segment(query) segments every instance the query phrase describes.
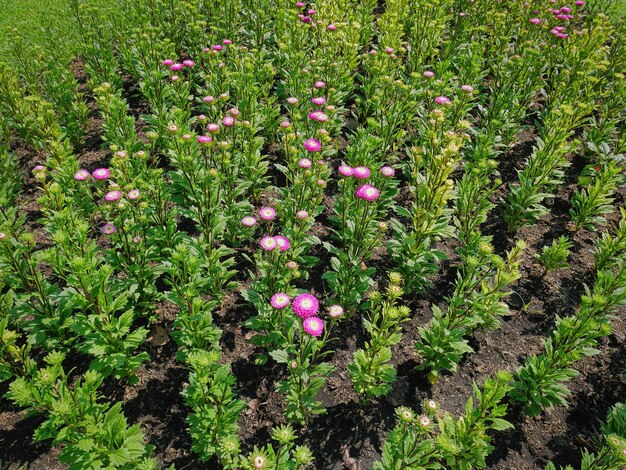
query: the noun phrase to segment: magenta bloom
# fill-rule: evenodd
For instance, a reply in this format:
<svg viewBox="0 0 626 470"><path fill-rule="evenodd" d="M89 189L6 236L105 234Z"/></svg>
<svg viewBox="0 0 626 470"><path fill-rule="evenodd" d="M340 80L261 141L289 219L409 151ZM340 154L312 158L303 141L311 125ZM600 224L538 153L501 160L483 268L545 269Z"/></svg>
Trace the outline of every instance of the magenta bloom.
<svg viewBox="0 0 626 470"><path fill-rule="evenodd" d="M289 249L290 247L290 241L288 238L281 235L278 235L273 237L279 249L279 251L283 252Z"/></svg>
<svg viewBox="0 0 626 470"><path fill-rule="evenodd" d="M288 104L293 105L297 104L300 101L297 98L293 97L288 97L286 100Z"/></svg>
<svg viewBox="0 0 626 470"><path fill-rule="evenodd" d="M353 169L353 174L356 178L363 179L367 178L370 176L371 172L369 168L362 166L358 166Z"/></svg>
<svg viewBox="0 0 626 470"><path fill-rule="evenodd" d="M312 162L311 160L306 158L302 158L301 160L300 158L298 165L299 163L300 168L307 169L311 167L312 166Z"/></svg>
<svg viewBox="0 0 626 470"><path fill-rule="evenodd" d="M247 227L251 227L257 224L257 220L255 217L251 216L244 216L241 221L242 225L246 226Z"/></svg>
<svg viewBox="0 0 626 470"><path fill-rule="evenodd" d="M279 292L273 295L270 300L270 303L274 309L281 309L289 305L291 300L289 296L287 294Z"/></svg>
<svg viewBox="0 0 626 470"><path fill-rule="evenodd" d="M214 101L216 99L212 96L208 95L208 96L203 97L203 101L207 103L210 103Z"/></svg>
<svg viewBox="0 0 626 470"><path fill-rule="evenodd" d="M225 116L222 120L223 124L228 127L232 126L235 124L236 120L233 116Z"/></svg>
<svg viewBox="0 0 626 470"><path fill-rule="evenodd" d="M424 73L423 71L423 76L427 78L433 78L435 76L434 72L430 71L425 71Z"/></svg>
<svg viewBox="0 0 626 470"><path fill-rule="evenodd" d="M122 193L118 190L113 190L115 191L111 191L107 192L104 198L107 202L113 202L118 200L122 197Z"/></svg>
<svg viewBox="0 0 626 470"><path fill-rule="evenodd" d="M167 59L162 61L162 65L166 66L170 66L174 64L173 60L169 59Z"/></svg>
<svg viewBox="0 0 626 470"><path fill-rule="evenodd" d="M357 198L365 200L371 202L376 200L380 195L380 190L369 184L366 184L361 186L357 189L355 194Z"/></svg>
<svg viewBox="0 0 626 470"><path fill-rule="evenodd" d="M195 62L191 60L184 60L183 63L183 65L187 67L191 67L195 66Z"/></svg>
<svg viewBox="0 0 626 470"><path fill-rule="evenodd" d="M328 116L324 113L321 111L313 111L308 115L309 119L313 120L317 122L324 122L328 121Z"/></svg>
<svg viewBox="0 0 626 470"><path fill-rule="evenodd" d="M343 165L343 164L339 166L338 170L340 174L346 177L349 177L354 175L354 169L347 165Z"/></svg>
<svg viewBox="0 0 626 470"><path fill-rule="evenodd" d="M542 24L542 20L539 18L538 18L534 17L536 18L532 18L528 21L532 24L536 25L540 25Z"/></svg>
<svg viewBox="0 0 626 470"><path fill-rule="evenodd" d="M268 221L274 220L276 216L276 211L274 208L270 207L264 207L259 210L259 214L261 218L262 219Z"/></svg>
<svg viewBox="0 0 626 470"><path fill-rule="evenodd" d="M578 0L573 3L577 6L583 6L587 3L586 2L582 0Z"/></svg>
<svg viewBox="0 0 626 470"><path fill-rule="evenodd" d="M381 173L386 177L391 177L395 175L395 171L392 167L388 166L385 166L381 168Z"/></svg>
<svg viewBox="0 0 626 470"><path fill-rule="evenodd" d="M40 172L45 170L43 169L45 169L43 165L36 165L33 169L32 171L35 172Z"/></svg>
<svg viewBox="0 0 626 470"><path fill-rule="evenodd" d="M385 50L386 53L390 54L394 52L394 49L390 47L386 47Z"/></svg>
<svg viewBox="0 0 626 470"><path fill-rule="evenodd" d="M223 46L221 45L213 45L212 48L214 51L221 51L223 48Z"/></svg>
<svg viewBox="0 0 626 470"><path fill-rule="evenodd" d="M307 151L312 152L317 152L322 149L321 148L321 143L319 140L312 138L308 138L304 143L304 147Z"/></svg>
<svg viewBox="0 0 626 470"><path fill-rule="evenodd" d="M294 5L299 8L303 8L305 5L305 3L303 2L298 2Z"/></svg>
<svg viewBox="0 0 626 470"><path fill-rule="evenodd" d="M315 88L320 89L324 88L326 85L327 84L323 81L316 81L314 85Z"/></svg>
<svg viewBox="0 0 626 470"><path fill-rule="evenodd" d="M171 65L170 68L171 71L178 71L180 70L185 66L181 63L178 63Z"/></svg>
<svg viewBox="0 0 626 470"><path fill-rule="evenodd" d="M308 15L312 16L316 14L316 10L313 9L309 9L307 12Z"/></svg>
<svg viewBox="0 0 626 470"><path fill-rule="evenodd" d="M204 135L199 135L201 136L197 136L197 141L202 144L207 144L212 142L212 137Z"/></svg>
<svg viewBox="0 0 626 470"><path fill-rule="evenodd" d="M465 84L461 86L461 90L466 92L468 93L472 93L474 90L474 88L470 85Z"/></svg>
<svg viewBox="0 0 626 470"><path fill-rule="evenodd" d="M337 29L336 25L335 25L331 23L331 25L330 23L327 27L327 29L330 31L335 31Z"/></svg>
<svg viewBox="0 0 626 470"><path fill-rule="evenodd" d="M345 310L341 306L336 304L329 307L329 315L333 318L337 318L343 315Z"/></svg>
<svg viewBox="0 0 626 470"><path fill-rule="evenodd" d="M116 228L113 223L106 223L101 229L101 231L102 233L107 235L115 233L117 229Z"/></svg>
<svg viewBox="0 0 626 470"><path fill-rule="evenodd" d="M91 176L89 172L88 171L84 169L79 169L74 175L74 179L78 181L83 181L87 179Z"/></svg>
<svg viewBox="0 0 626 470"><path fill-rule="evenodd" d="M260 244L261 248L266 251L271 251L279 247L274 237L268 236L266 236L261 239Z"/></svg>
<svg viewBox="0 0 626 470"><path fill-rule="evenodd" d="M309 213L305 210L301 210L296 213L296 218L301 220L309 217Z"/></svg>
<svg viewBox="0 0 626 470"><path fill-rule="evenodd" d="M214 123L210 123L206 126L208 131L212 133L218 132L220 128L218 124Z"/></svg>
<svg viewBox="0 0 626 470"><path fill-rule="evenodd" d="M450 99L444 96L439 96L435 98L435 102L438 104L443 105L449 105L450 103Z"/></svg>
<svg viewBox="0 0 626 470"><path fill-rule="evenodd" d="M301 19L302 22L305 23L311 23L312 20L311 19L309 16L303 16Z"/></svg>
<svg viewBox="0 0 626 470"><path fill-rule="evenodd" d="M232 44L232 41L229 39L225 39L222 41L224 45L228 45Z"/></svg>
<svg viewBox="0 0 626 470"><path fill-rule="evenodd" d="M291 125L292 124L288 121L282 121L279 126L285 129L290 127Z"/></svg>
<svg viewBox="0 0 626 470"><path fill-rule="evenodd" d="M324 97L316 97L311 100L311 101L316 105L320 106L326 103L326 98Z"/></svg>
<svg viewBox="0 0 626 470"><path fill-rule="evenodd" d="M304 319L315 316L319 309L319 304L318 299L314 296L308 293L304 293L299 295L294 299L292 303L292 307L295 313L299 316Z"/></svg>
<svg viewBox="0 0 626 470"><path fill-rule="evenodd" d="M310 335L315 337L319 337L323 332L324 328L324 324L323 320L317 317L313 316L304 319L303 324L303 330Z"/></svg>
<svg viewBox="0 0 626 470"><path fill-rule="evenodd" d="M109 169L103 168L99 168L95 170L94 171L92 175L96 180L103 180L108 179L111 173Z"/></svg>
<svg viewBox="0 0 626 470"><path fill-rule="evenodd" d="M129 199L134 200L138 199L140 196L140 191L136 189L129 191L128 195L127 195Z"/></svg>

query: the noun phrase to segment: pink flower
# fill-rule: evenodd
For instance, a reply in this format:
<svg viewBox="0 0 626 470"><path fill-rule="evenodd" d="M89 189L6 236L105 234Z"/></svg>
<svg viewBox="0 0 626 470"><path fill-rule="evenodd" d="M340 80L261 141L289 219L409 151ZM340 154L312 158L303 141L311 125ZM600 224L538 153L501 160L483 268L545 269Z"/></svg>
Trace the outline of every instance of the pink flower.
<svg viewBox="0 0 626 470"><path fill-rule="evenodd" d="M391 177L395 175L395 171L392 167L388 166L385 166L381 168L381 172L383 176L387 177Z"/></svg>
<svg viewBox="0 0 626 470"><path fill-rule="evenodd" d="M419 421L422 427L428 427L431 423L430 419L426 416L422 416Z"/></svg>
<svg viewBox="0 0 626 470"><path fill-rule="evenodd" d="M293 97L288 97L286 100L288 104L293 105L297 104L300 101L297 98Z"/></svg>
<svg viewBox="0 0 626 470"><path fill-rule="evenodd" d="M184 67L182 63L178 63L171 65L170 68L171 71L178 71L182 69Z"/></svg>
<svg viewBox="0 0 626 470"><path fill-rule="evenodd" d="M102 233L107 235L115 233L117 229L116 228L113 223L106 223L101 229L101 231Z"/></svg>
<svg viewBox="0 0 626 470"><path fill-rule="evenodd" d="M201 136L197 136L197 141L202 144L207 144L212 142L212 137L204 135L199 135Z"/></svg>
<svg viewBox="0 0 626 470"><path fill-rule="evenodd" d="M365 200L369 202L375 201L380 195L380 190L369 184L366 184L361 186L357 189L355 194L357 198Z"/></svg>
<svg viewBox="0 0 626 470"><path fill-rule="evenodd" d="M390 54L394 52L394 49L390 47L386 47L385 50L386 53Z"/></svg>
<svg viewBox="0 0 626 470"><path fill-rule="evenodd" d="M45 167L42 165L37 165L33 168L32 172L37 173L35 172L40 172L45 170Z"/></svg>
<svg viewBox="0 0 626 470"><path fill-rule="evenodd" d="M242 225L246 226L247 227L251 227L257 224L257 220L255 217L251 216L244 216L241 221Z"/></svg>
<svg viewBox="0 0 626 470"><path fill-rule="evenodd" d="M369 168L362 166L358 166L353 169L353 174L356 178L363 179L367 178L370 176L371 172Z"/></svg>
<svg viewBox="0 0 626 470"><path fill-rule="evenodd" d="M335 31L337 29L336 25L335 25L331 23L331 25L330 23L327 27L327 29L330 31Z"/></svg>
<svg viewBox="0 0 626 470"><path fill-rule="evenodd" d="M439 96L435 98L435 102L438 104L443 105L449 105L450 103L450 99L444 96Z"/></svg>
<svg viewBox="0 0 626 470"><path fill-rule="evenodd" d="M582 0L578 0L573 3L577 6L583 6L587 3L586 2Z"/></svg>
<svg viewBox="0 0 626 470"><path fill-rule="evenodd" d="M236 120L233 116L225 116L222 120L223 124L228 127L232 126L235 124Z"/></svg>
<svg viewBox="0 0 626 470"><path fill-rule="evenodd" d="M171 79L174 83L175 82L179 80L179 76L177 75L175 75L171 77Z"/></svg>
<svg viewBox="0 0 626 470"><path fill-rule="evenodd" d="M329 315L333 318L337 318L343 315L344 313L344 308L339 305L336 305L336 304L329 307Z"/></svg>
<svg viewBox="0 0 626 470"><path fill-rule="evenodd" d="M307 169L311 167L312 166L312 162L311 160L306 158L302 158L301 160L300 158L298 165L299 163L300 168Z"/></svg>
<svg viewBox="0 0 626 470"><path fill-rule="evenodd" d="M212 48L214 51L221 51L223 48L223 46L221 45L213 45Z"/></svg>
<svg viewBox="0 0 626 470"><path fill-rule="evenodd" d="M115 191L111 191L107 192L104 198L107 202L112 202L116 201L120 199L122 195L121 191L117 190L113 190Z"/></svg>
<svg viewBox="0 0 626 470"><path fill-rule="evenodd" d="M467 93L473 93L474 89L474 88L470 85L465 84L461 86L461 90Z"/></svg>
<svg viewBox="0 0 626 470"><path fill-rule="evenodd" d="M287 294L279 292L280 293L276 293L271 297L270 302L273 308L277 309L281 309L289 305L291 300L289 296Z"/></svg>
<svg viewBox="0 0 626 470"><path fill-rule="evenodd" d="M270 221L275 219L276 215L276 211L274 208L270 207L264 207L259 210L259 215L263 220Z"/></svg>
<svg viewBox="0 0 626 470"><path fill-rule="evenodd" d="M318 299L314 296L308 293L304 293L299 295L294 299L292 303L292 307L295 313L299 316L304 319L315 316L319 309L319 304Z"/></svg>
<svg viewBox="0 0 626 470"><path fill-rule="evenodd" d="M346 177L349 177L354 175L354 169L347 165L343 165L343 164L339 166L338 170L340 174Z"/></svg>
<svg viewBox="0 0 626 470"><path fill-rule="evenodd" d="M315 15L316 14L316 10L312 9L309 9L307 12L308 15L311 16Z"/></svg>
<svg viewBox="0 0 626 470"><path fill-rule="evenodd" d="M169 59L167 59L162 61L162 65L166 66L170 66L174 64L173 60Z"/></svg>
<svg viewBox="0 0 626 470"><path fill-rule="evenodd" d="M92 175L93 175L94 179L99 180L104 180L108 178L109 178L110 174L111 174L109 169L103 168L99 168L94 171Z"/></svg>
<svg viewBox="0 0 626 470"><path fill-rule="evenodd" d="M136 189L129 191L127 196L128 196L129 199L134 200L138 199L140 196L140 191Z"/></svg>
<svg viewBox="0 0 626 470"><path fill-rule="evenodd" d="M87 179L91 176L89 172L88 171L84 169L79 169L74 175L74 179L78 181L83 181Z"/></svg>
<svg viewBox="0 0 626 470"><path fill-rule="evenodd" d="M211 103L216 99L213 96L209 95L204 97L203 98L203 102L210 103Z"/></svg>
<svg viewBox="0 0 626 470"><path fill-rule="evenodd" d="M208 131L212 133L218 132L220 128L218 124L214 123L210 123L206 126Z"/></svg>
<svg viewBox="0 0 626 470"><path fill-rule="evenodd" d="M307 151L312 152L316 152L320 151L322 146L320 141L311 137L304 142L304 147Z"/></svg>
<svg viewBox="0 0 626 470"><path fill-rule="evenodd" d="M296 218L301 220L305 219L309 217L309 213L305 210L301 210L296 213Z"/></svg>
<svg viewBox="0 0 626 470"><path fill-rule="evenodd" d="M536 25L540 25L542 24L542 20L539 18L538 18L534 17L536 18L532 18L528 21L532 24Z"/></svg>
<svg viewBox="0 0 626 470"><path fill-rule="evenodd" d="M323 332L324 328L324 324L323 320L317 317L313 316L304 319L303 324L303 330L310 335L315 337L319 337Z"/></svg>
<svg viewBox="0 0 626 470"><path fill-rule="evenodd" d="M316 97L311 100L311 101L316 105L320 106L326 103L326 98L324 97Z"/></svg>
<svg viewBox="0 0 626 470"><path fill-rule="evenodd" d="M229 39L225 39L222 41L224 45L228 45L232 44L232 41Z"/></svg>
<svg viewBox="0 0 626 470"><path fill-rule="evenodd" d="M294 5L298 8L302 8L305 7L305 3L303 2L298 2Z"/></svg>
<svg viewBox="0 0 626 470"><path fill-rule="evenodd" d="M423 76L427 78L433 78L435 76L434 72L430 71L425 71L424 73L423 71Z"/></svg>
<svg viewBox="0 0 626 470"><path fill-rule="evenodd" d="M313 120L317 122L324 122L328 121L328 116L324 113L320 111L313 111L308 115L309 119Z"/></svg>
<svg viewBox="0 0 626 470"><path fill-rule="evenodd" d="M187 67L191 67L195 66L195 62L191 60L184 60L183 63L183 65Z"/></svg>
<svg viewBox="0 0 626 470"><path fill-rule="evenodd" d="M281 235L276 235L278 236L274 236L274 240L275 240L279 249L279 251L283 252L289 249L290 247L290 241L288 238Z"/></svg>
<svg viewBox="0 0 626 470"><path fill-rule="evenodd" d="M303 16L301 19L302 22L305 23L311 23L311 18L308 16Z"/></svg>
<svg viewBox="0 0 626 470"><path fill-rule="evenodd" d="M323 81L316 81L314 85L315 88L320 89L324 88L326 85L327 84Z"/></svg>
<svg viewBox="0 0 626 470"><path fill-rule="evenodd" d="M291 125L292 124L288 121L282 121L279 126L285 129L290 127Z"/></svg>
<svg viewBox="0 0 626 470"><path fill-rule="evenodd" d="M266 251L271 251L279 247L274 237L268 236L266 236L261 239L260 244L261 248Z"/></svg>
<svg viewBox="0 0 626 470"><path fill-rule="evenodd" d="M134 236L132 239L132 240L135 244L139 244L142 240L143 239L139 236Z"/></svg>

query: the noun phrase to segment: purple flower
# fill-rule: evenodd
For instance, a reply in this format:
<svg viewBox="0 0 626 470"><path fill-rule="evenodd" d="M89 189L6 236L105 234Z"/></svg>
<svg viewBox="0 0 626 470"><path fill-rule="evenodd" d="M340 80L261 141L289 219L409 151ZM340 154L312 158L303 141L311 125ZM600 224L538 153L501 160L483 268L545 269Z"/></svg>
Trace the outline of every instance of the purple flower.
<svg viewBox="0 0 626 470"><path fill-rule="evenodd" d="M296 218L301 220L305 219L309 217L309 213L305 210L299 210L296 214Z"/></svg>
<svg viewBox="0 0 626 470"><path fill-rule="evenodd" d="M78 181L83 181L87 179L91 176L89 172L88 171L84 169L79 169L74 175L74 179Z"/></svg>
<svg viewBox="0 0 626 470"><path fill-rule="evenodd" d="M232 41L229 39L225 39L222 41L224 45L228 45L232 44Z"/></svg>
<svg viewBox="0 0 626 470"><path fill-rule="evenodd" d="M332 318L337 318L343 315L344 313L344 308L339 305L336 305L336 304L329 307L329 316Z"/></svg>
<svg viewBox="0 0 626 470"><path fill-rule="evenodd" d="M317 152L322 149L321 148L321 143L319 140L312 138L308 138L304 143L304 147L307 151L312 152Z"/></svg>
<svg viewBox="0 0 626 470"><path fill-rule="evenodd" d="M173 60L169 59L167 59L162 61L162 65L166 66L170 66L174 64Z"/></svg>
<svg viewBox="0 0 626 470"><path fill-rule="evenodd" d="M117 229L113 223L107 223L101 228L101 232L104 234L109 235L115 233Z"/></svg>
<svg viewBox="0 0 626 470"><path fill-rule="evenodd" d="M423 71L423 76L427 78L433 78L435 76L434 72L430 71L425 71L424 73Z"/></svg>
<svg viewBox="0 0 626 470"><path fill-rule="evenodd" d="M214 123L210 123L206 126L208 131L212 133L218 132L220 128L218 124Z"/></svg>
<svg viewBox="0 0 626 470"><path fill-rule="evenodd" d="M211 103L216 99L213 96L209 95L204 97L203 98L203 102L207 103Z"/></svg>
<svg viewBox="0 0 626 470"><path fill-rule="evenodd" d="M353 176L354 174L354 169L351 167L347 165L343 165L343 164L339 166L338 170L340 174L346 177Z"/></svg>
<svg viewBox="0 0 626 470"><path fill-rule="evenodd" d="M335 25L331 23L331 25L330 23L327 27L327 29L330 31L335 31L337 29L336 25Z"/></svg>
<svg viewBox="0 0 626 470"><path fill-rule="evenodd" d="M313 104L320 106L325 104L326 102L326 98L324 97L316 97L311 100Z"/></svg>
<svg viewBox="0 0 626 470"><path fill-rule="evenodd" d="M290 247L290 241L287 237L280 235L276 235L278 236L274 236L274 238L278 246L279 250L279 251L283 252L289 249Z"/></svg>
<svg viewBox="0 0 626 470"><path fill-rule="evenodd" d="M356 178L363 179L367 178L370 176L371 172L369 168L362 166L358 166L353 169L353 174Z"/></svg>
<svg viewBox="0 0 626 470"><path fill-rule="evenodd" d="M105 195L104 199L108 202L113 202L119 200L122 196L122 195L121 191L117 190L112 190L114 191L110 191Z"/></svg>
<svg viewBox="0 0 626 470"><path fill-rule="evenodd" d="M389 166L385 166L381 168L381 172L383 176L387 177L391 177L395 175L395 169Z"/></svg>
<svg viewBox="0 0 626 470"><path fill-rule="evenodd" d="M308 293L304 293L299 295L294 299L292 303L292 307L295 313L299 316L304 319L315 316L319 309L319 304L318 299L314 296Z"/></svg>
<svg viewBox="0 0 626 470"><path fill-rule="evenodd" d="M542 24L542 20L540 18L534 17L529 20L530 23L536 25L540 25Z"/></svg>
<svg viewBox="0 0 626 470"><path fill-rule="evenodd" d="M42 165L37 165L32 169L33 173L40 172L45 170L45 167Z"/></svg>
<svg viewBox="0 0 626 470"><path fill-rule="evenodd" d="M276 211L273 207L264 207L259 210L259 215L263 220L270 221L275 219L276 215Z"/></svg>
<svg viewBox="0 0 626 470"><path fill-rule="evenodd" d="M273 308L277 309L281 309L289 305L291 300L289 296L287 294L279 292L280 293L276 293L271 297L270 302Z"/></svg>
<svg viewBox="0 0 626 470"><path fill-rule="evenodd" d="M293 97L288 97L286 100L288 104L293 105L297 104L300 101L297 98Z"/></svg>
<svg viewBox="0 0 626 470"><path fill-rule="evenodd" d="M439 96L435 98L435 102L438 104L443 105L448 105L450 104L450 100L448 97L444 96Z"/></svg>
<svg viewBox="0 0 626 470"><path fill-rule="evenodd" d="M573 3L577 6L583 6L587 3L586 2L582 0L578 0Z"/></svg>
<svg viewBox="0 0 626 470"><path fill-rule="evenodd" d="M233 116L225 116L222 120L223 124L228 127L232 126L235 124L236 120Z"/></svg>
<svg viewBox="0 0 626 470"><path fill-rule="evenodd" d="M170 68L171 71L178 71L182 69L184 67L182 63L178 63L171 65Z"/></svg>
<svg viewBox="0 0 626 470"><path fill-rule="evenodd" d="M312 166L312 162L311 160L306 158L301 158L303 159L300 159L298 164L300 168L307 169L311 167Z"/></svg>
<svg viewBox="0 0 626 470"><path fill-rule="evenodd" d="M201 136L197 136L197 141L202 144L207 144L212 142L212 137L204 135L199 135Z"/></svg>
<svg viewBox="0 0 626 470"><path fill-rule="evenodd" d="M394 49L390 47L386 47L385 50L386 53L391 54L394 52Z"/></svg>
<svg viewBox="0 0 626 470"><path fill-rule="evenodd" d="M315 88L320 89L324 88L326 85L327 84L323 81L316 81L314 85Z"/></svg>
<svg viewBox="0 0 626 470"><path fill-rule="evenodd" d="M324 328L324 324L323 320L317 317L313 316L304 319L303 324L303 330L308 334L315 337L319 337L323 332Z"/></svg>
<svg viewBox="0 0 626 470"><path fill-rule="evenodd" d="M213 45L212 48L214 51L221 51L223 48L223 46L221 45Z"/></svg>
<svg viewBox="0 0 626 470"><path fill-rule="evenodd" d="M99 168L95 170L94 171L92 175L93 175L94 179L99 180L103 180L108 179L111 173L109 169L103 168Z"/></svg>
<svg viewBox="0 0 626 470"><path fill-rule="evenodd" d="M375 201L380 195L380 190L369 184L365 184L356 189L356 194L355 192L356 197L370 202Z"/></svg>
<svg viewBox="0 0 626 470"><path fill-rule="evenodd" d="M195 62L191 60L184 60L183 63L183 65L187 67L191 67L195 66Z"/></svg>
<svg viewBox="0 0 626 470"><path fill-rule="evenodd" d="M255 217L251 216L244 216L241 221L242 225L246 226L247 227L251 227L257 224L257 220Z"/></svg>
<svg viewBox="0 0 626 470"><path fill-rule="evenodd" d="M274 237L268 236L266 236L261 239L260 244L261 248L266 251L271 251L279 247Z"/></svg>
<svg viewBox="0 0 626 470"><path fill-rule="evenodd" d="M136 189L129 191L127 196L128 196L129 199L134 200L138 199L140 196L140 191Z"/></svg>

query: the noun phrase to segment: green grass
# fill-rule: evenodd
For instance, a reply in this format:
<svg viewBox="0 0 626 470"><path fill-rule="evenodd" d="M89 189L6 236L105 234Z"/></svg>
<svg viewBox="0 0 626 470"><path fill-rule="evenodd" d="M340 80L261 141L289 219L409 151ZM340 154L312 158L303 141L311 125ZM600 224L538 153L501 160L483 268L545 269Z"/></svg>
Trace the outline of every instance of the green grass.
<svg viewBox="0 0 626 470"><path fill-rule="evenodd" d="M0 17L0 51L5 59L11 59L15 57L15 50L16 44L14 37L16 33L22 38L16 46L27 50L34 49L38 46L45 51L54 51L56 56L67 58L73 54L76 34L76 28L69 0L0 0L0 9L3 13Z"/></svg>

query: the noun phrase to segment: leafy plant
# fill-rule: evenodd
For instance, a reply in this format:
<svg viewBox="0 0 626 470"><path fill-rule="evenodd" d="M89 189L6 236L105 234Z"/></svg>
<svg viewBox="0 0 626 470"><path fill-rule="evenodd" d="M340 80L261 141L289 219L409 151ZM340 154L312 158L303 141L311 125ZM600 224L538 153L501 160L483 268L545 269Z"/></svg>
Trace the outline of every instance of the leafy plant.
<svg viewBox="0 0 626 470"><path fill-rule="evenodd" d="M558 269L565 268L569 266L567 259L570 254L570 249L574 246L569 240L567 236L562 236L553 241L551 245L545 245L540 253L536 254L535 257L544 267L548 273L549 272Z"/></svg>

